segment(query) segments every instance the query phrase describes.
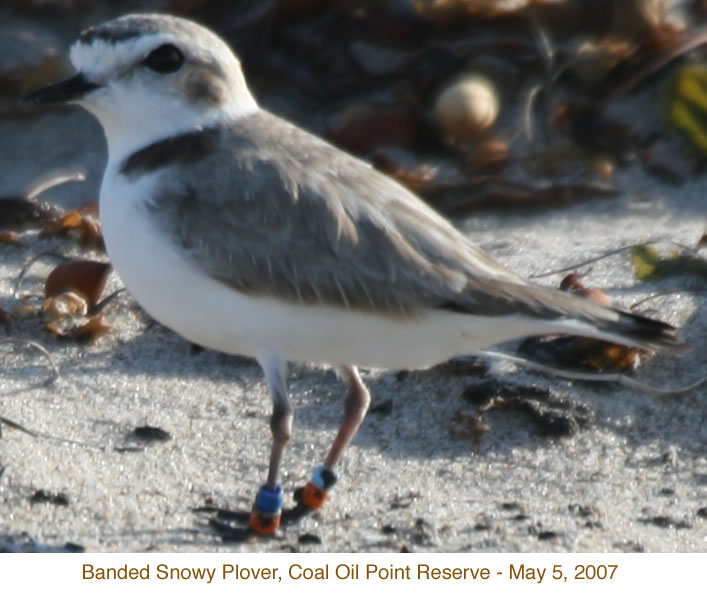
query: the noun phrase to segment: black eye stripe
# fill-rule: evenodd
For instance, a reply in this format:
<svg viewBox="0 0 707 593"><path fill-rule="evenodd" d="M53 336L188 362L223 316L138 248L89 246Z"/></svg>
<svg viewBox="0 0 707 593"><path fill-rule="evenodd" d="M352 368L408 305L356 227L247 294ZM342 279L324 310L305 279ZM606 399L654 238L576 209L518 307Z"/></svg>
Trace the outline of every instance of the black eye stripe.
<svg viewBox="0 0 707 593"><path fill-rule="evenodd" d="M164 74L173 73L180 69L184 61L184 56L180 50L175 46L171 44L164 44L151 52L142 62L146 66L157 73Z"/></svg>

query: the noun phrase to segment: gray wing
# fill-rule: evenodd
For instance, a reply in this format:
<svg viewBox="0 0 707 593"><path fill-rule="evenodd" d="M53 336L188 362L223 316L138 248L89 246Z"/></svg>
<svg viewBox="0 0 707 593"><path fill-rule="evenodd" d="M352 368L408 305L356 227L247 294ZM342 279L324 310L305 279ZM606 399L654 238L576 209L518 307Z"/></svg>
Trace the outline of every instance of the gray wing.
<svg viewBox="0 0 707 593"><path fill-rule="evenodd" d="M176 140L126 163L123 169L129 174L141 168L164 168L160 192L152 196L149 207L158 225L183 249L187 257L213 277L243 292L310 304L321 303L359 310L383 310L397 314L411 314L423 308L444 308L478 314L498 315L522 312L551 318L577 308L578 299L527 284L485 255L450 224L402 186L363 163L310 134L264 111L237 121L229 131L205 131L190 140L193 149L187 152ZM191 180L174 179L170 171L171 153ZM586 308L595 314L600 308L587 303Z"/></svg>

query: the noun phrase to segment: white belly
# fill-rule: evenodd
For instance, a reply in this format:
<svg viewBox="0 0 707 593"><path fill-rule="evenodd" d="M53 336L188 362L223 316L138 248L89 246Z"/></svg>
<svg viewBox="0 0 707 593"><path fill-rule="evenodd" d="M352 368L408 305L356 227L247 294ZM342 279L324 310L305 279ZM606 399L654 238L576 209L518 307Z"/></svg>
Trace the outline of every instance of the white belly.
<svg viewBox="0 0 707 593"><path fill-rule="evenodd" d="M336 365L352 364L386 368L420 368L436 364L456 355L467 354L499 342L542 330L535 322L484 318L441 311L437 311L406 319L350 311L340 308L289 303L270 298L242 294L207 276L179 255L178 251L152 222L142 205L154 181L153 177L130 185L121 178L109 183L105 180L101 193L100 208L104 236L109 257L126 287L150 315L194 343L228 353L255 356L276 353L291 361L325 363Z"/></svg>

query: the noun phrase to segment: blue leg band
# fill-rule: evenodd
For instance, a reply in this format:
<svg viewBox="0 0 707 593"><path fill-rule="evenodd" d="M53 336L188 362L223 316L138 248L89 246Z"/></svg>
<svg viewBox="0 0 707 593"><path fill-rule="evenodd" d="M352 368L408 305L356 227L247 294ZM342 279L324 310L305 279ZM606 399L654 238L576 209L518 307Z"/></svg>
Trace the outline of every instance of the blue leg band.
<svg viewBox="0 0 707 593"><path fill-rule="evenodd" d="M268 514L278 512L283 508L284 500L282 489L280 485L278 485L273 489L264 485L259 490L256 498L255 505L258 511Z"/></svg>

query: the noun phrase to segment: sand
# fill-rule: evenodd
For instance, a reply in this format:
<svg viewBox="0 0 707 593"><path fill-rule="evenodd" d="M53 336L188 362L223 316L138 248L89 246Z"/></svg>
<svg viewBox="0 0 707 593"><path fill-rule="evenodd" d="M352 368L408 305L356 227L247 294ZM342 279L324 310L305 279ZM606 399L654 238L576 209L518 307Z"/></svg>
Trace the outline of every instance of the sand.
<svg viewBox="0 0 707 593"><path fill-rule="evenodd" d="M62 377L50 385L44 384L51 374L44 356L30 349L1 345L0 416L35 432L35 437L3 423L0 450L0 549L30 551L66 550L107 551L351 551L518 552L707 551L707 386L680 396L656 397L619 386L567 381L502 365L494 367L494 376L505 383L549 389L555 399L586 406L594 418L575 435L556 439L540 436L536 425L517 410L497 410L483 416L491 430L476 440L462 419L477 409L461 395L487 378L435 369L402 375L392 371L364 369L362 374L380 407L368 417L338 470L340 480L324 508L272 538L226 543L194 508L211 506L247 511L267 470L270 400L256 363L207 351L193 353L189 344L173 332L152 323L125 292L105 310L115 330L87 347L60 340L45 332L36 318L14 322L11 335L40 341L51 353ZM678 188L662 185L629 166L612 181L627 191L618 199L590 201L567 209L477 214L457 222L479 245L525 277L569 266L618 247L652 239L667 239L694 246L705 230L704 180L697 178ZM0 136L15 139L0 146L0 195L15 193L48 170L84 168L88 180L48 191L46 199L68 206L95 198L106 153L99 127L79 110L64 110L0 123ZM645 361L633 376L654 385L677 386L695 381L707 372L705 280L690 276L643 282L635 278L626 252L592 264L585 283L608 292L625 307L657 291L678 291L646 303L642 309L680 327L692 349L680 355L659 354ZM332 371L312 365L291 368L290 389L296 412L294 435L284 460L282 481L288 503L294 489L304 484L332 441L342 412L344 388ZM0 308L14 309L13 286L25 261L42 250L102 258L63 239L39 239L34 229L22 234L23 248L0 244ZM22 287L38 294L54 261L45 260L34 267ZM135 428L148 425L169 432L169 441L145 443L133 437ZM562 273L539 280L557 286ZM122 286L112 274L107 293Z"/></svg>

